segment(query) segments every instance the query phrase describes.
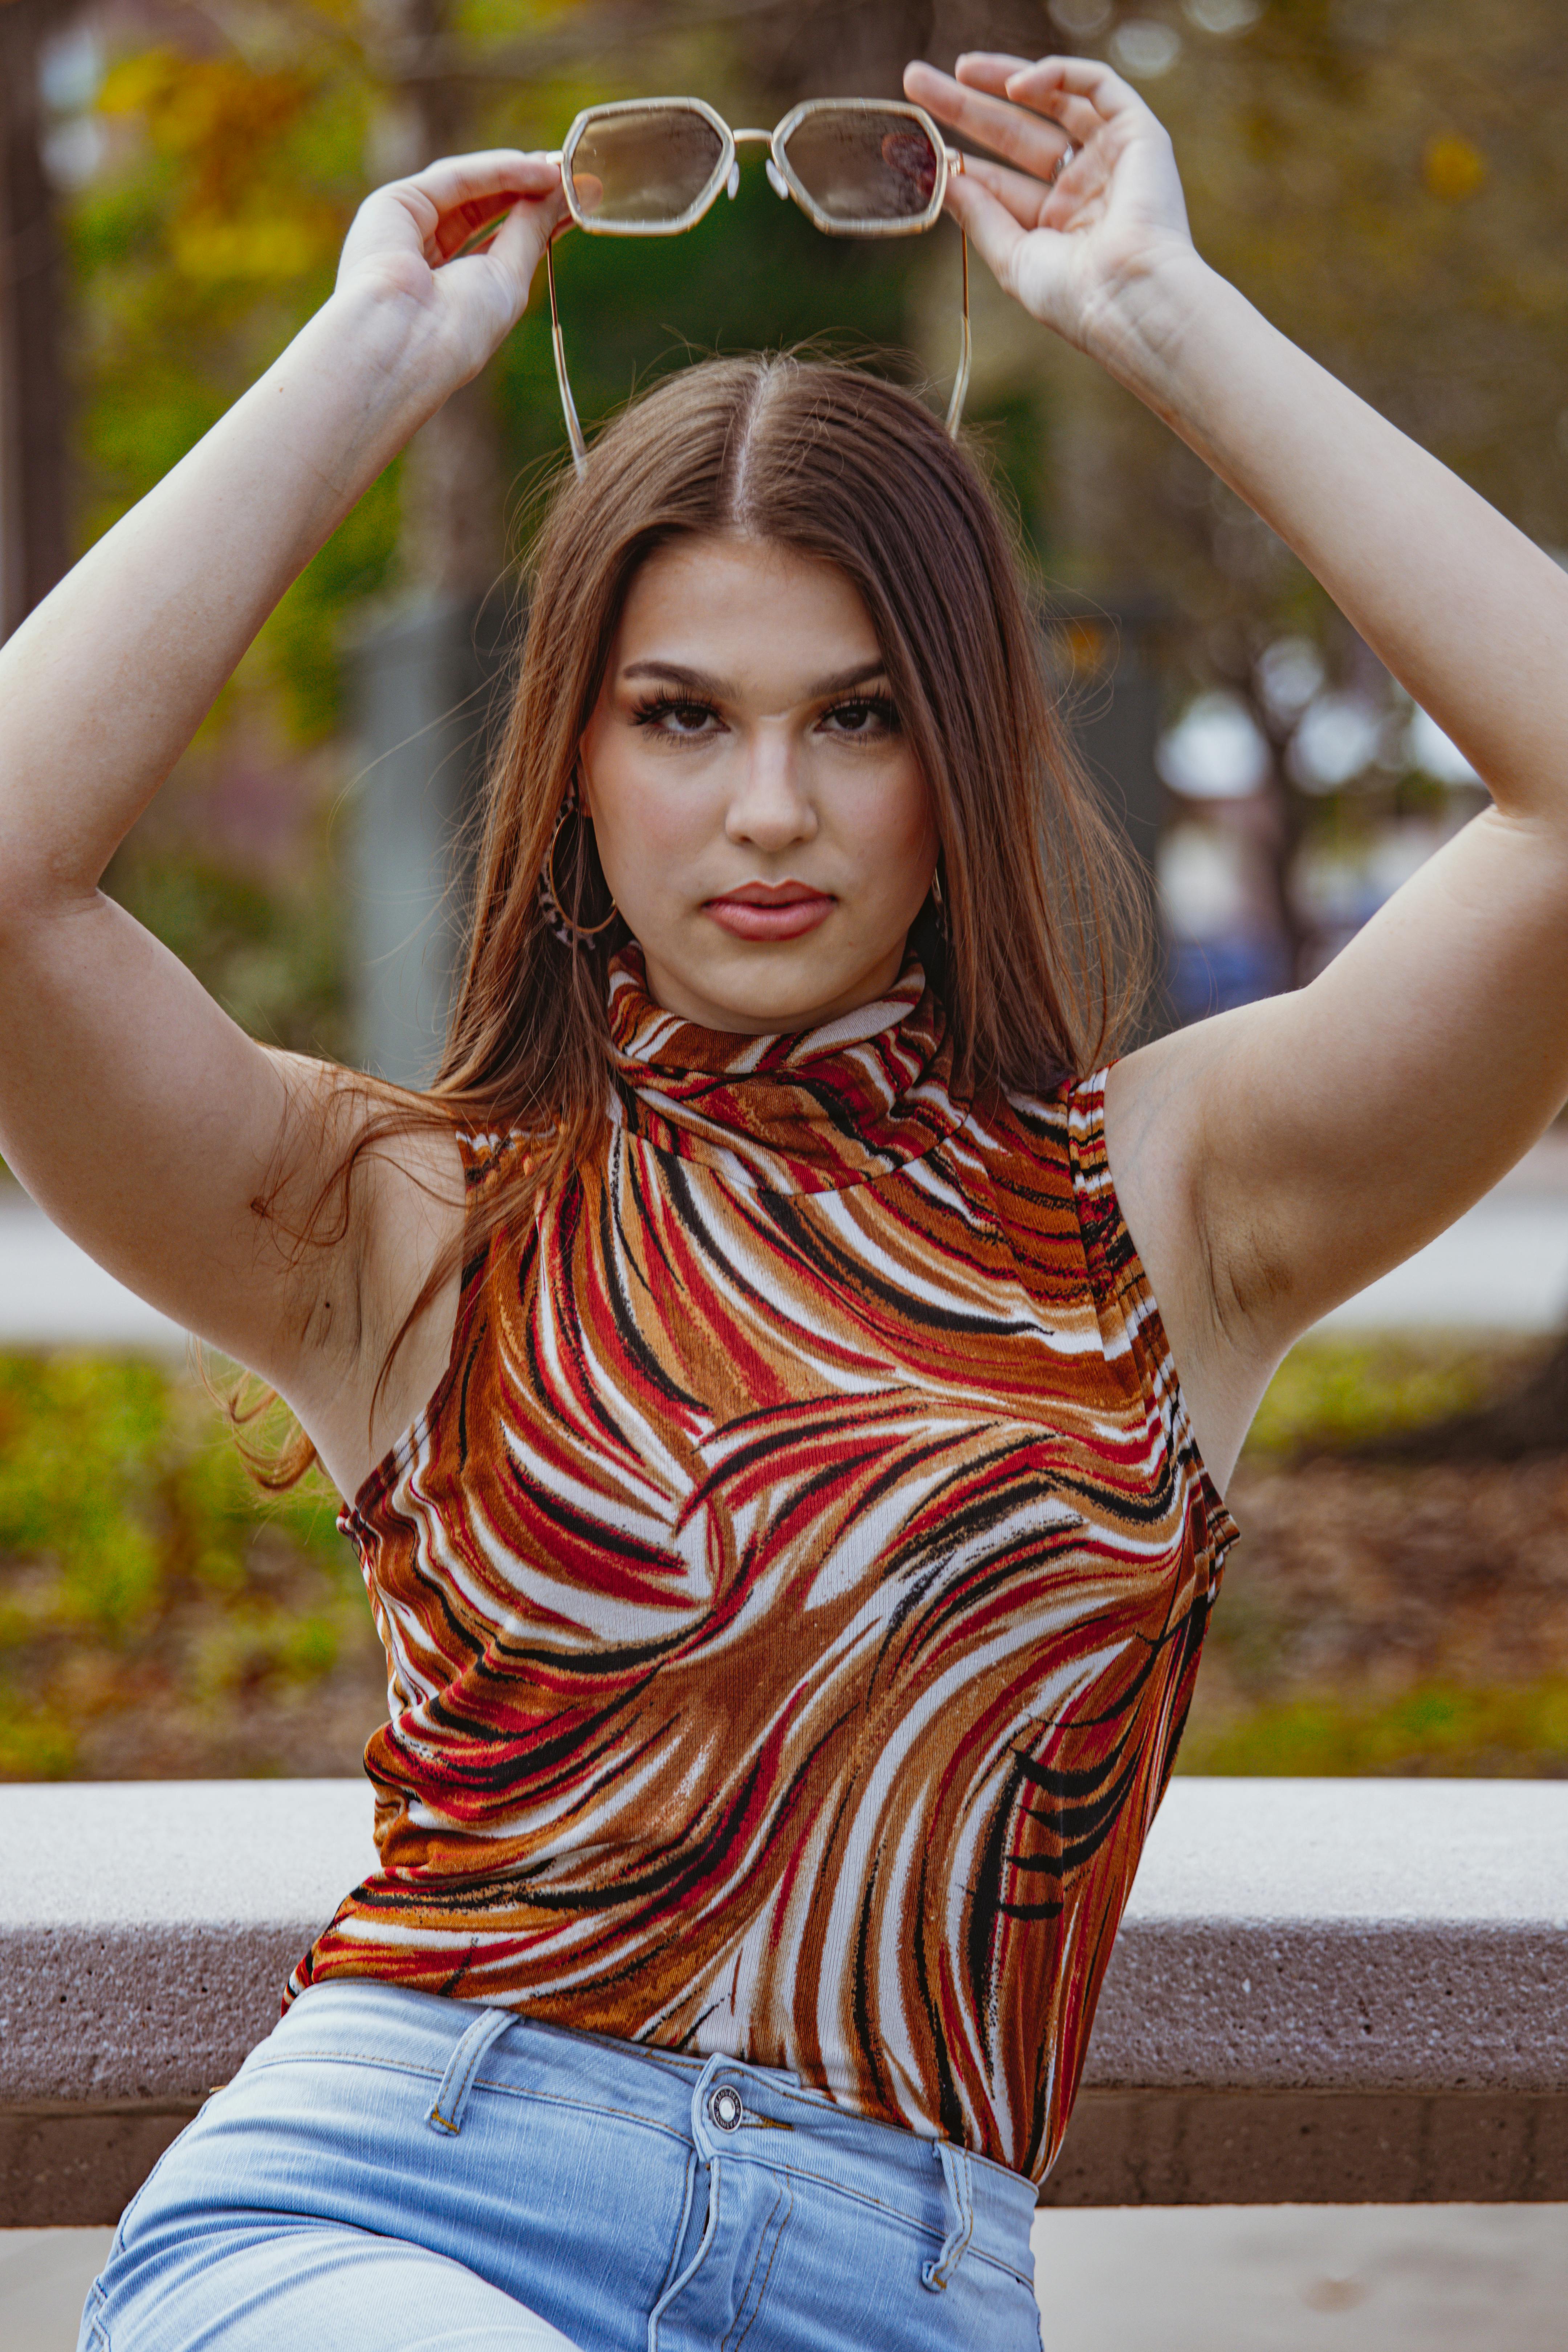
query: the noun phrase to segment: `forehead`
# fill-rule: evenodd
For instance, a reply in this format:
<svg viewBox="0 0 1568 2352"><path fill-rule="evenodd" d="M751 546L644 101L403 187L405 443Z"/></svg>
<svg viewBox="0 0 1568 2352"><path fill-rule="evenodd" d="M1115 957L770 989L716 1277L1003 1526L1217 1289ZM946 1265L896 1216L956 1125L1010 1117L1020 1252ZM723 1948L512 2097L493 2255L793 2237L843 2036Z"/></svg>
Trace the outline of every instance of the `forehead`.
<svg viewBox="0 0 1568 2352"><path fill-rule="evenodd" d="M875 656L877 637L858 590L843 571L829 562L763 540L685 537L658 549L641 566L628 593L616 639L616 665L656 656L690 667L742 674L809 656L816 667L841 668L853 660Z"/></svg>

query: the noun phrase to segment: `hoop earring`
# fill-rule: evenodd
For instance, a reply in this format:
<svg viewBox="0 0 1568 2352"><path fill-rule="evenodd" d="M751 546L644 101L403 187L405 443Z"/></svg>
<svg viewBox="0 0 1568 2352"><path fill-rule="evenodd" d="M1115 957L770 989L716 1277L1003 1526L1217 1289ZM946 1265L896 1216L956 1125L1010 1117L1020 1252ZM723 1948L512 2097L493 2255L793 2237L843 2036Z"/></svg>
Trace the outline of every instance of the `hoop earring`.
<svg viewBox="0 0 1568 2352"><path fill-rule="evenodd" d="M612 898L609 912L596 924L584 925L567 914L560 897L554 871L558 842L568 817L581 817L574 774L552 831L539 880L539 900L546 927L563 945L574 949L579 940L594 938L617 919L618 910Z"/></svg>

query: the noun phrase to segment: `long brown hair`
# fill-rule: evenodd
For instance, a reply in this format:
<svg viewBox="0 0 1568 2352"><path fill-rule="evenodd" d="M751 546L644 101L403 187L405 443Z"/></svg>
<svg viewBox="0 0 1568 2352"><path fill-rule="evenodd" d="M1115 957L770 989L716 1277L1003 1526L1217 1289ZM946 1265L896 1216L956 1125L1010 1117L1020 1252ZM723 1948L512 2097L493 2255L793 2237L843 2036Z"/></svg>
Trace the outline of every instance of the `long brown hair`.
<svg viewBox="0 0 1568 2352"><path fill-rule="evenodd" d="M596 440L584 479L566 478L551 503L530 567L527 627L510 711L487 782L467 953L437 1077L423 1097L382 1098L326 1191L346 1219L353 1168L367 1150L427 1119L532 1136L436 1265L390 1347L381 1381L422 1308L536 1189L592 1152L602 1133L610 1076L605 966L629 935L617 919L595 936L564 942L546 919L538 884L554 837L559 899L591 922L609 903L585 824L558 825L632 578L653 550L682 535L744 534L835 563L859 592L885 660L901 724L927 781L940 846L941 919L917 927L951 1025L959 1087L1032 1089L1091 1066L1121 1043L1141 1001L1148 952L1146 899L1133 863L1075 756L1043 672L1041 639L1013 532L977 467L913 394L846 364L760 355L712 361L671 376L622 413ZM298 1478L313 1456L303 1432L266 1470L268 1484Z"/></svg>

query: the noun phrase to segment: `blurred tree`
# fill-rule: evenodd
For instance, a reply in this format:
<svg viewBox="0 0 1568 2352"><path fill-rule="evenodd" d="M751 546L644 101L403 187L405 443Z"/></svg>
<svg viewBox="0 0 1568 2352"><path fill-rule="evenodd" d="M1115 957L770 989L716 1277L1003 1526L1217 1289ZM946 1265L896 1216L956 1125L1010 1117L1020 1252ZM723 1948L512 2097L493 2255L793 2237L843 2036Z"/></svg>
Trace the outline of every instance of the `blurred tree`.
<svg viewBox="0 0 1568 2352"><path fill-rule="evenodd" d="M1568 186L1558 163L1568 122L1568 46L1558 0L1051 0L1060 43L1107 57L1142 84L1173 134L1198 247L1286 332L1451 465L1541 542L1568 544ZM1052 444L1039 525L1052 568L1082 589L1114 601L1131 581L1159 598L1174 681L1227 688L1244 698L1274 754L1275 855L1280 920L1297 957L1305 942L1289 879L1302 837L1338 806L1302 794L1283 755L1297 718L1267 691L1261 660L1281 637L1304 633L1323 649L1331 683L1371 688L1377 668L1289 553L1161 424L1079 357L986 316L977 336L983 364L1045 384Z"/></svg>
<svg viewBox="0 0 1568 2352"><path fill-rule="evenodd" d="M39 81L43 48L70 15L65 0L0 0L0 640L8 635L62 573L68 559L65 493L65 425L60 353L60 261L52 192L44 168Z"/></svg>
<svg viewBox="0 0 1568 2352"><path fill-rule="evenodd" d="M69 202L90 534L149 486L325 294L340 235L366 184L437 148L471 140L553 143L580 102L655 87L702 89L732 113L763 121L807 90L894 87L903 57L974 45L1100 48L1137 77L1174 132L1200 247L1284 328L1447 457L1542 540L1568 542L1567 195L1554 161L1568 110L1568 59L1552 0L1050 0L931 7L926 0L783 0L764 9L742 0L258 0L242 15L185 12L179 49L139 39L123 16L100 108L112 138L107 167ZM1134 402L1021 318L976 271L976 417L1054 577L1091 602L1158 613L1169 669L1191 686L1225 684L1246 698L1274 751L1278 905L1294 952L1303 944L1288 873L1317 812L1292 783L1284 755L1294 720L1264 693L1258 662L1285 633L1319 640L1338 678L1365 660L1289 553ZM830 244L771 199L753 167L736 203L668 246L569 238L560 255L565 331L584 416L601 417L653 373L698 352L818 336L841 347L907 352L906 369L941 380L952 367L957 269L950 233L893 250ZM514 537L562 449L546 322L537 303L486 376L435 421L285 599L221 718L276 685L295 741L321 741L338 721L341 621L363 599L397 585L471 604L504 572L503 485L516 484Z"/></svg>
<svg viewBox="0 0 1568 2352"><path fill-rule="evenodd" d="M364 186L464 144L557 142L579 103L648 87L706 90L741 120L795 96L771 50L750 57L748 6L529 5L522 0L458 9L452 0L338 0L303 18L288 0L263 0L239 22L192 15L188 47L132 42L111 63L97 104L120 149L69 207L80 306L88 532L100 529L157 479L325 296L342 233ZM272 709L293 738L273 747L279 770L339 723L342 623L357 603L393 591L405 672L430 678L431 708L402 715L369 787L390 796L370 823L384 852L391 808L407 802L388 762L426 757L443 712L484 683L473 655L473 615L507 575L507 481L520 485L510 538L520 536L563 447L546 318L538 301L493 368L446 406L290 591L164 801L118 860L111 886L165 934L233 1011L289 1043L347 1051L341 957L336 1015L290 943L321 937L321 892L300 885L321 868L327 809L269 877L258 877L247 835L237 859L210 824L217 746L248 731L258 758ZM814 339L919 373L909 349L919 254L820 239L794 207L778 205L753 163L734 205L721 204L693 236L658 245L568 239L560 268L579 403L591 422L619 404L635 384L699 352ZM410 894L360 873L352 893L373 930L382 904L395 938L371 940L374 969L405 950L421 967L441 942L409 916ZM883 54L861 59L873 82L893 87L907 38L901 12L873 9ZM945 227L932 240L945 267L943 373L957 355L957 238ZM463 808L460 744L450 810L436 812L435 845ZM279 919L257 938L258 878L265 878ZM206 878L190 887L193 850Z"/></svg>

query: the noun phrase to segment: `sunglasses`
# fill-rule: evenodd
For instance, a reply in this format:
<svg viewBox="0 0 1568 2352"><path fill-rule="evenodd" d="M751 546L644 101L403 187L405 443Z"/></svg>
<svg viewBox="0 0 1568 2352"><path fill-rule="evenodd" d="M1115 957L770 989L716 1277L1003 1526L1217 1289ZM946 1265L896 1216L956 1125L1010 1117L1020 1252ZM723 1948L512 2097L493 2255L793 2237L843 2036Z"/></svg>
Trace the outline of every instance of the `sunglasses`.
<svg viewBox="0 0 1568 2352"><path fill-rule="evenodd" d="M963 156L947 149L931 115L910 102L849 99L808 100L795 107L773 130L731 129L713 109L698 99L664 97L614 102L585 109L573 121L560 156L564 196L573 223L591 236L665 236L683 234L704 217L723 190L732 199L739 187L738 145L764 143L769 182L782 200L794 200L821 233L858 238L923 234L941 217L950 168L963 172ZM564 419L577 475L586 474L587 452L566 371L552 246L545 248L554 361ZM967 388L971 358L967 239L963 240L962 355L946 417L947 432L956 438Z"/></svg>

